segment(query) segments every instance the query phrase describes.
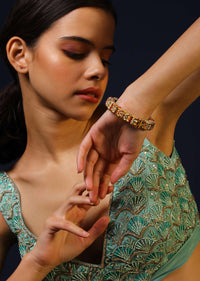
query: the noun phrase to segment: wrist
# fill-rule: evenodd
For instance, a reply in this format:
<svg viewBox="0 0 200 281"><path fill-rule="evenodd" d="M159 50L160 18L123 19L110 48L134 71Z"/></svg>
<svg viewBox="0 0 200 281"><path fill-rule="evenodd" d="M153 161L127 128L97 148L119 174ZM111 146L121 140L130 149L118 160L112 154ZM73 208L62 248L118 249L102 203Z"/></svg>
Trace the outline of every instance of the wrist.
<svg viewBox="0 0 200 281"><path fill-rule="evenodd" d="M137 118L145 119L149 119L152 114L156 106L154 103L150 102L149 101L147 94L147 90L146 90L144 95L142 89L138 89L136 81L135 82L128 86L124 92L119 98L117 102L117 104L129 112L133 115L139 117Z"/></svg>
<svg viewBox="0 0 200 281"><path fill-rule="evenodd" d="M134 116L129 112L117 104L118 99L114 97L109 97L106 102L106 107L115 115L125 121L131 125L136 129L148 130L152 130L154 127L155 123L153 119L152 118L148 119L142 119Z"/></svg>
<svg viewBox="0 0 200 281"><path fill-rule="evenodd" d="M36 260L32 254L31 252L29 253L27 253L22 259L20 263L14 272L8 279L8 281L13 281L17 280L24 281L30 280L28 281L42 281L52 269L52 268L45 266L40 265Z"/></svg>
<svg viewBox="0 0 200 281"><path fill-rule="evenodd" d="M31 268L32 274L32 276L36 276L42 278L41 281L54 267L47 265L41 263L34 255L31 250L31 252L27 253L22 259L22 263L23 263L25 267L30 268Z"/></svg>

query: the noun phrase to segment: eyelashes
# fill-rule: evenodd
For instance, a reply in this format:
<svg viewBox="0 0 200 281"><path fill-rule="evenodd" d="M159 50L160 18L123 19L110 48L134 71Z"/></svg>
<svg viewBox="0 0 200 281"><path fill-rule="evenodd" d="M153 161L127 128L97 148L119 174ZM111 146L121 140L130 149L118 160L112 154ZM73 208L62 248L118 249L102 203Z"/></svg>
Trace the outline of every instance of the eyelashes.
<svg viewBox="0 0 200 281"><path fill-rule="evenodd" d="M102 64L105 66L110 66L111 65L110 61L102 59Z"/></svg>
<svg viewBox="0 0 200 281"><path fill-rule="evenodd" d="M63 50L66 55L70 58L76 60L80 60L84 59L87 55L88 54L82 53L76 53L64 50Z"/></svg>
<svg viewBox="0 0 200 281"><path fill-rule="evenodd" d="M87 57L88 53L75 53L70 51L64 50L63 51L67 57L68 57L74 60L78 61L83 59ZM102 58L101 60L103 65L106 66L108 66L112 64L109 61Z"/></svg>

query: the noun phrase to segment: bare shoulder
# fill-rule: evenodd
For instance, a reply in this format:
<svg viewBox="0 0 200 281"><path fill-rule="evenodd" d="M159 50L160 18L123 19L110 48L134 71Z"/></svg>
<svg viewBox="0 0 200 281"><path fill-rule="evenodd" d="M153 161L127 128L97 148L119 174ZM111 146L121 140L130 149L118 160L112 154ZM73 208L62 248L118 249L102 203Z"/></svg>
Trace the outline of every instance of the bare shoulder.
<svg viewBox="0 0 200 281"><path fill-rule="evenodd" d="M200 271L200 241L199 243L192 254L188 261L180 268L170 274L165 279L164 277L163 281L172 281L176 280L187 281L189 280L194 281L199 281Z"/></svg>
<svg viewBox="0 0 200 281"><path fill-rule="evenodd" d="M10 230L8 225L3 217L2 213L0 211L0 272L1 272L3 265L4 261L8 251L12 244L14 244L15 240L14 236Z"/></svg>

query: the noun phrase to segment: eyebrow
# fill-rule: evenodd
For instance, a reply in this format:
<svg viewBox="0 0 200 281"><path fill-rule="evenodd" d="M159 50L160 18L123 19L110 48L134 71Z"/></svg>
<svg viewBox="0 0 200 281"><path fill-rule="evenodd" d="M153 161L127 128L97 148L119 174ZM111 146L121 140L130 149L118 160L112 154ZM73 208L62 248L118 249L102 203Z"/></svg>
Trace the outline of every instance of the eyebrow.
<svg viewBox="0 0 200 281"><path fill-rule="evenodd" d="M93 46L91 47L95 47L95 44L91 41L87 39L81 37L75 36L66 36L59 38L62 40L72 40L84 43ZM106 46L102 49L109 49L113 51L113 54L116 50L114 46L115 45L109 45L107 46Z"/></svg>

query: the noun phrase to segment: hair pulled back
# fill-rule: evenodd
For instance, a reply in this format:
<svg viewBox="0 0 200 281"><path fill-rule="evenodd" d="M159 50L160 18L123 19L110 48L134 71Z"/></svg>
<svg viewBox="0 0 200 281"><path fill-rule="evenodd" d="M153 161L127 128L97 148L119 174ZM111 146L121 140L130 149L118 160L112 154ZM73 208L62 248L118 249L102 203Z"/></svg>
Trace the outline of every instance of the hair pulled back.
<svg viewBox="0 0 200 281"><path fill-rule="evenodd" d="M0 93L0 163L7 163L21 156L26 146L27 137L24 116L22 98L20 86L18 81L18 77L16 72L7 59L6 46L10 38L14 36L18 36L24 40L29 47L33 47L39 38L46 30L50 28L53 23L68 13L78 8L85 7L93 7L102 9L110 13L116 21L116 15L110 0L16 0L0 34L0 48L1 54L13 77L14 81L3 89Z"/></svg>

